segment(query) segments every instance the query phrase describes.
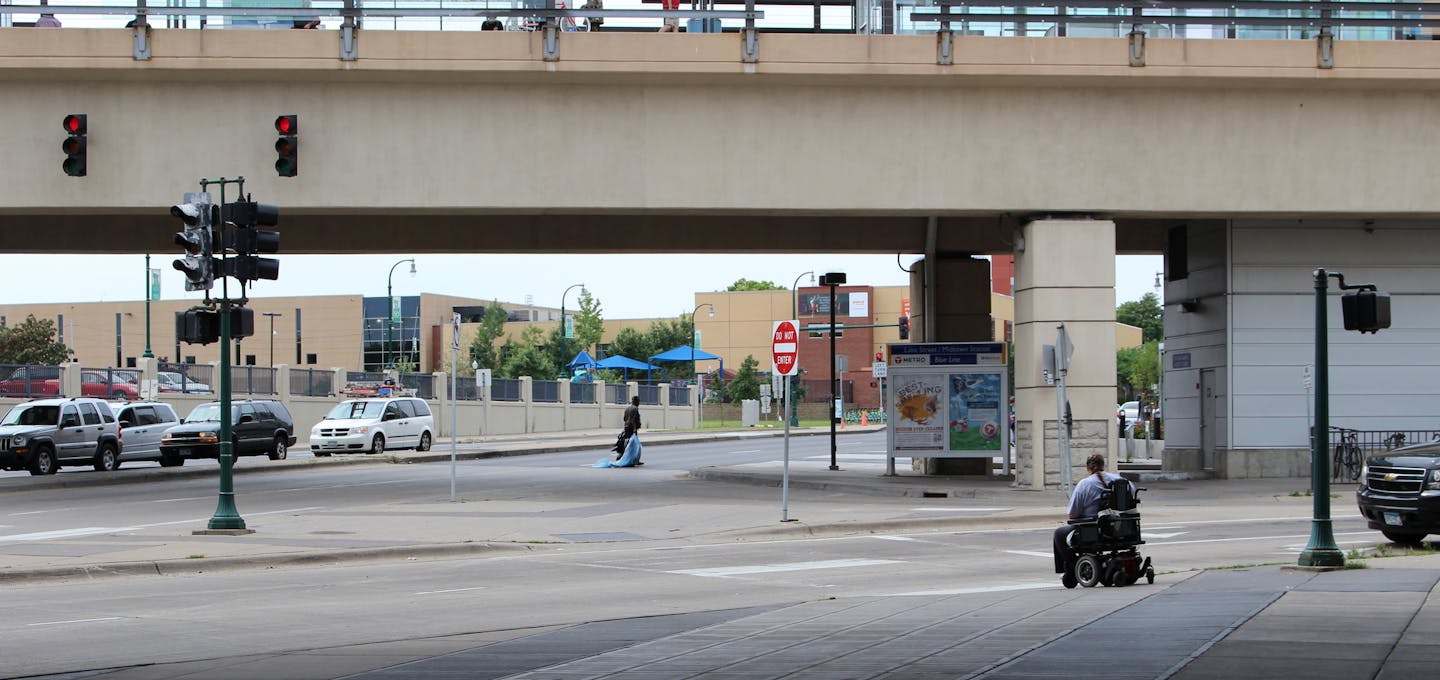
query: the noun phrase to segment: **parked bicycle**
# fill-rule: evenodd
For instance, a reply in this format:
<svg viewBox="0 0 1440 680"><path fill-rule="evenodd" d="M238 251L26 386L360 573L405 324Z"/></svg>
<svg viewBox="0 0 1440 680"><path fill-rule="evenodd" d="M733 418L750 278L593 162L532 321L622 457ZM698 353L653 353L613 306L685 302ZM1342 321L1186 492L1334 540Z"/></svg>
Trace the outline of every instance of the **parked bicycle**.
<svg viewBox="0 0 1440 680"><path fill-rule="evenodd" d="M1341 432L1341 441L1335 446L1332 462L1332 481L1343 481L1354 482L1358 480L1363 460L1363 452L1358 443L1358 431L1342 428L1335 428Z"/></svg>

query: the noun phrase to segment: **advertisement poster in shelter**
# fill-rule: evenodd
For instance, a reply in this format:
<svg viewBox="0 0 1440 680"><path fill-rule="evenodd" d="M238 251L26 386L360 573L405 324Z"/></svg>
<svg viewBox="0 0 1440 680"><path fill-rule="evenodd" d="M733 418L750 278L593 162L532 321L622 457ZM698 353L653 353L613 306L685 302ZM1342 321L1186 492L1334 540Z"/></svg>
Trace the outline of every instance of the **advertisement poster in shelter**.
<svg viewBox="0 0 1440 680"><path fill-rule="evenodd" d="M1005 429L1001 420L1004 397L1001 372L966 372L949 375L949 430L948 447L950 451L1000 451Z"/></svg>
<svg viewBox="0 0 1440 680"><path fill-rule="evenodd" d="M944 451L946 447L946 418L948 411L946 407L947 376L943 374L923 374L899 377L892 380L896 414L893 436L895 450L916 451Z"/></svg>

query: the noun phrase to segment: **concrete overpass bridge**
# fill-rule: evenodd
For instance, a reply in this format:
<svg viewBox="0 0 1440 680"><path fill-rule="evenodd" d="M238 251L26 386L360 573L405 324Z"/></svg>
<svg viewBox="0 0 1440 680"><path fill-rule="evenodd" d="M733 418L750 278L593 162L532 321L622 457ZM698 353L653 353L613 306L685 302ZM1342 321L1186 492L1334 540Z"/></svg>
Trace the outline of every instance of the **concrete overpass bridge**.
<svg viewBox="0 0 1440 680"><path fill-rule="evenodd" d="M167 253L175 224L165 210L204 178L244 176L256 200L280 205L287 253L452 252L846 252L925 254L912 283L917 337L939 342L988 336L988 298L972 288L986 267L971 254L1016 253L1016 374L1023 483L1039 486L1059 480L1053 391L1041 383L1040 350L1064 321L1078 349L1070 379L1077 451L1114 449L1113 256L1167 252L1166 314L1171 346L1195 350L1184 368L1165 365L1170 447L1230 476L1245 476L1249 461L1228 464L1215 454L1296 454L1294 437L1250 438L1235 398L1238 316L1264 316L1263 307L1238 312L1233 300L1248 285L1268 304L1308 291L1308 280L1270 277L1279 270L1307 271L1311 259L1370 266L1389 258L1414 258L1409 280L1423 281L1426 251L1403 245L1416 236L1433 244L1428 226L1440 213L1440 157L1427 148L1439 136L1440 48L1423 41L1335 42L1332 68L1321 68L1314 41L1149 40L1140 66L1127 39L953 37L950 64L937 64L937 36L760 34L752 62L739 34L565 33L552 60L540 32L361 32L354 60L342 57L336 31L148 30L149 59L135 59L135 35L130 29L0 29L0 79L7 94L0 116L5 161L0 176L0 252ZM79 179L60 172L61 117L79 111L89 115L88 173ZM276 177L273 120L282 113L299 115L299 174ZM1324 238L1317 226L1371 225L1395 235L1372 260L1350 240ZM1204 365L1221 372L1218 399L1186 383ZM1434 286L1415 285L1427 305Z"/></svg>

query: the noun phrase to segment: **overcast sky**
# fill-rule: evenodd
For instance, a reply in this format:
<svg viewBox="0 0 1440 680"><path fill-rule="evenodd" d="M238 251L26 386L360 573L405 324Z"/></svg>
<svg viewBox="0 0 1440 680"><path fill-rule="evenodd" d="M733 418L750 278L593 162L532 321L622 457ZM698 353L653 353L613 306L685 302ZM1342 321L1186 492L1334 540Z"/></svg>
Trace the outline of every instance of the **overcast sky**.
<svg viewBox="0 0 1440 680"><path fill-rule="evenodd" d="M850 283L877 286L909 285L894 255L415 255L417 273L412 278L406 263L394 268L393 289L395 296L436 293L523 304L532 295L534 305L560 307L562 293L572 284L584 284L601 303L603 316L613 319L667 317L693 311L693 293L723 290L737 279L768 280L787 288L804 272L844 271ZM144 255L22 255L0 255L0 276L5 304L143 300L145 295ZM250 297L355 294L384 297L390 265L413 255L281 255L280 280L257 282ZM1162 267L1160 256L1124 256L1117 258L1116 285L1117 304L1136 299L1154 290L1155 275ZM172 268L173 253L152 255L151 268L160 269L162 299L201 299L201 295L184 291L182 274ZM565 299L567 309L577 308L578 288ZM903 255L898 262L908 267L919 256ZM801 286L809 284L809 276L801 278Z"/></svg>

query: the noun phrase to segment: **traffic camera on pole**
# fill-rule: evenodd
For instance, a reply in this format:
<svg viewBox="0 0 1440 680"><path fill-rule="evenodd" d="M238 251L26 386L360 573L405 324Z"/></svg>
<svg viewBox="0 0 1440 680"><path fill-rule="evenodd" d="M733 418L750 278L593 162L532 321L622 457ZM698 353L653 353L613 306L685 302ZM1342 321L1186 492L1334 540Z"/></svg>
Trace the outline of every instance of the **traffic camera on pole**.
<svg viewBox="0 0 1440 680"><path fill-rule="evenodd" d="M277 139L274 146L277 156L275 167L278 176L285 177L295 177L298 173L298 116L293 114L277 116L274 125L276 132L280 135Z"/></svg>
<svg viewBox="0 0 1440 680"><path fill-rule="evenodd" d="M87 114L68 114L64 118L61 124L68 136L62 143L62 149L66 155L61 167L67 176L76 177L84 177L87 173L87 161L88 133Z"/></svg>
<svg viewBox="0 0 1440 680"><path fill-rule="evenodd" d="M172 266L186 275L186 291L207 290L213 288L214 270L212 263L212 241L211 230L214 219L214 210L208 192L185 193L184 202L170 207L171 214L182 221L185 230L175 233L173 241L184 249L184 256L174 261Z"/></svg>
<svg viewBox="0 0 1440 680"><path fill-rule="evenodd" d="M225 273L242 281L252 281L262 279L277 280L279 272L279 261L274 258L259 257L255 253L275 253L279 251L279 232L256 229L257 226L274 226L278 223L279 207L248 201L238 201L225 205L222 214L225 222L234 226L227 234L227 247L236 254L229 261L229 270Z"/></svg>

